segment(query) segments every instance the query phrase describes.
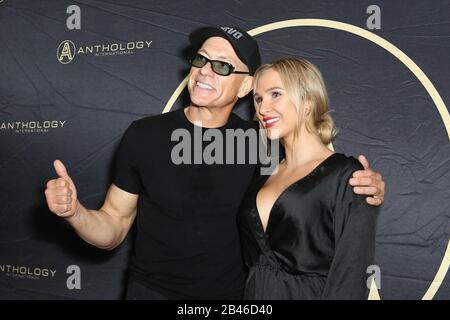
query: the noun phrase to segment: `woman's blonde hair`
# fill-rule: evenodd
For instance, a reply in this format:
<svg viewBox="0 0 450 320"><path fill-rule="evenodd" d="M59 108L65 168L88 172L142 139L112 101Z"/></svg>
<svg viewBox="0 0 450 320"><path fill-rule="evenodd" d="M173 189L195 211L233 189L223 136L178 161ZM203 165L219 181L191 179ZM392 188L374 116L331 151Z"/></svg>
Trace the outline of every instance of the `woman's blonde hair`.
<svg viewBox="0 0 450 320"><path fill-rule="evenodd" d="M298 114L300 114L301 106L306 103L310 105L310 112L305 123L306 129L310 132L318 134L322 142L326 145L330 143L337 133L333 120L329 113L329 100L327 90L320 71L308 60L300 58L283 58L272 63L263 65L259 67L254 76L254 82L255 86L260 77L266 70L271 69L275 70L279 75L289 98L296 108ZM301 118L299 115L296 130L296 136L299 132L301 123Z"/></svg>

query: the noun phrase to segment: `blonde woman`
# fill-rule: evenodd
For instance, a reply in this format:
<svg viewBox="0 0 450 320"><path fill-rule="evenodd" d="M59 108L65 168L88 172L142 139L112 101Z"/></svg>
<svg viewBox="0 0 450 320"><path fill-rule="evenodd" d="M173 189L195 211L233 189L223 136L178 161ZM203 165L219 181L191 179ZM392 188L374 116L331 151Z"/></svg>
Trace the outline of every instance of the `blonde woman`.
<svg viewBox="0 0 450 320"><path fill-rule="evenodd" d="M239 215L239 224L245 262L249 269L245 292L245 299L366 299L368 294L366 269L373 262L377 208L368 204L363 196L355 194L348 182L354 171L362 169L362 165L355 158L331 151L327 146L335 135L335 127L329 113L327 90L319 70L305 59L286 58L260 67L255 74L254 97L256 115L269 140L279 139L285 150L285 156L272 175L259 177L253 182L244 199Z"/></svg>

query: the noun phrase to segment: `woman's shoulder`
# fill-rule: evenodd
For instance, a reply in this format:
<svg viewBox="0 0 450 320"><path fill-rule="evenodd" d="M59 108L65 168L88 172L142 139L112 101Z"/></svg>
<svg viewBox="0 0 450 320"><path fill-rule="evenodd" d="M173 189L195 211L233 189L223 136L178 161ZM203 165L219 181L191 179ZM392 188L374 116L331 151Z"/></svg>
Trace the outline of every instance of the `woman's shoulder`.
<svg viewBox="0 0 450 320"><path fill-rule="evenodd" d="M364 169L361 163L355 157L351 156L347 156L346 154L342 153L335 153L330 156L329 166L330 165L335 170L341 171L342 172L346 172L350 171L351 172Z"/></svg>

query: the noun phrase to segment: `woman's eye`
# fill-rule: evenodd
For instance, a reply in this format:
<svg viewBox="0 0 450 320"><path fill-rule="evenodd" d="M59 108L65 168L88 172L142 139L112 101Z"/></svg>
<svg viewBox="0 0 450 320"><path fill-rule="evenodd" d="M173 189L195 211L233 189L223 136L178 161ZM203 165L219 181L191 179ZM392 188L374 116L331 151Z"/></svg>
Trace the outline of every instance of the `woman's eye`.
<svg viewBox="0 0 450 320"><path fill-rule="evenodd" d="M282 95L281 94L279 91L273 91L272 93L272 97L275 98L276 98Z"/></svg>
<svg viewBox="0 0 450 320"><path fill-rule="evenodd" d="M261 98L259 97L255 97L254 100L255 104L259 104L261 102Z"/></svg>

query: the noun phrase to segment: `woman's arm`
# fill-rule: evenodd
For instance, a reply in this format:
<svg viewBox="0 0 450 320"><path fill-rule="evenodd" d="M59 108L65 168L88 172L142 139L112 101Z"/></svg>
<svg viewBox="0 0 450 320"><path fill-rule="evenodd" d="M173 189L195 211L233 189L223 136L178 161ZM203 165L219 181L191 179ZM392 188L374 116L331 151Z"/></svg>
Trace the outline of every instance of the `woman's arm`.
<svg viewBox="0 0 450 320"><path fill-rule="evenodd" d="M336 195L334 215L335 243L335 253L327 279L322 299L367 299L369 291L367 284L367 280L370 275L366 273L368 266L372 265L374 260L376 224L379 209L367 203L364 196L354 194L352 188L347 182L355 168L355 165L351 165L343 172Z"/></svg>

